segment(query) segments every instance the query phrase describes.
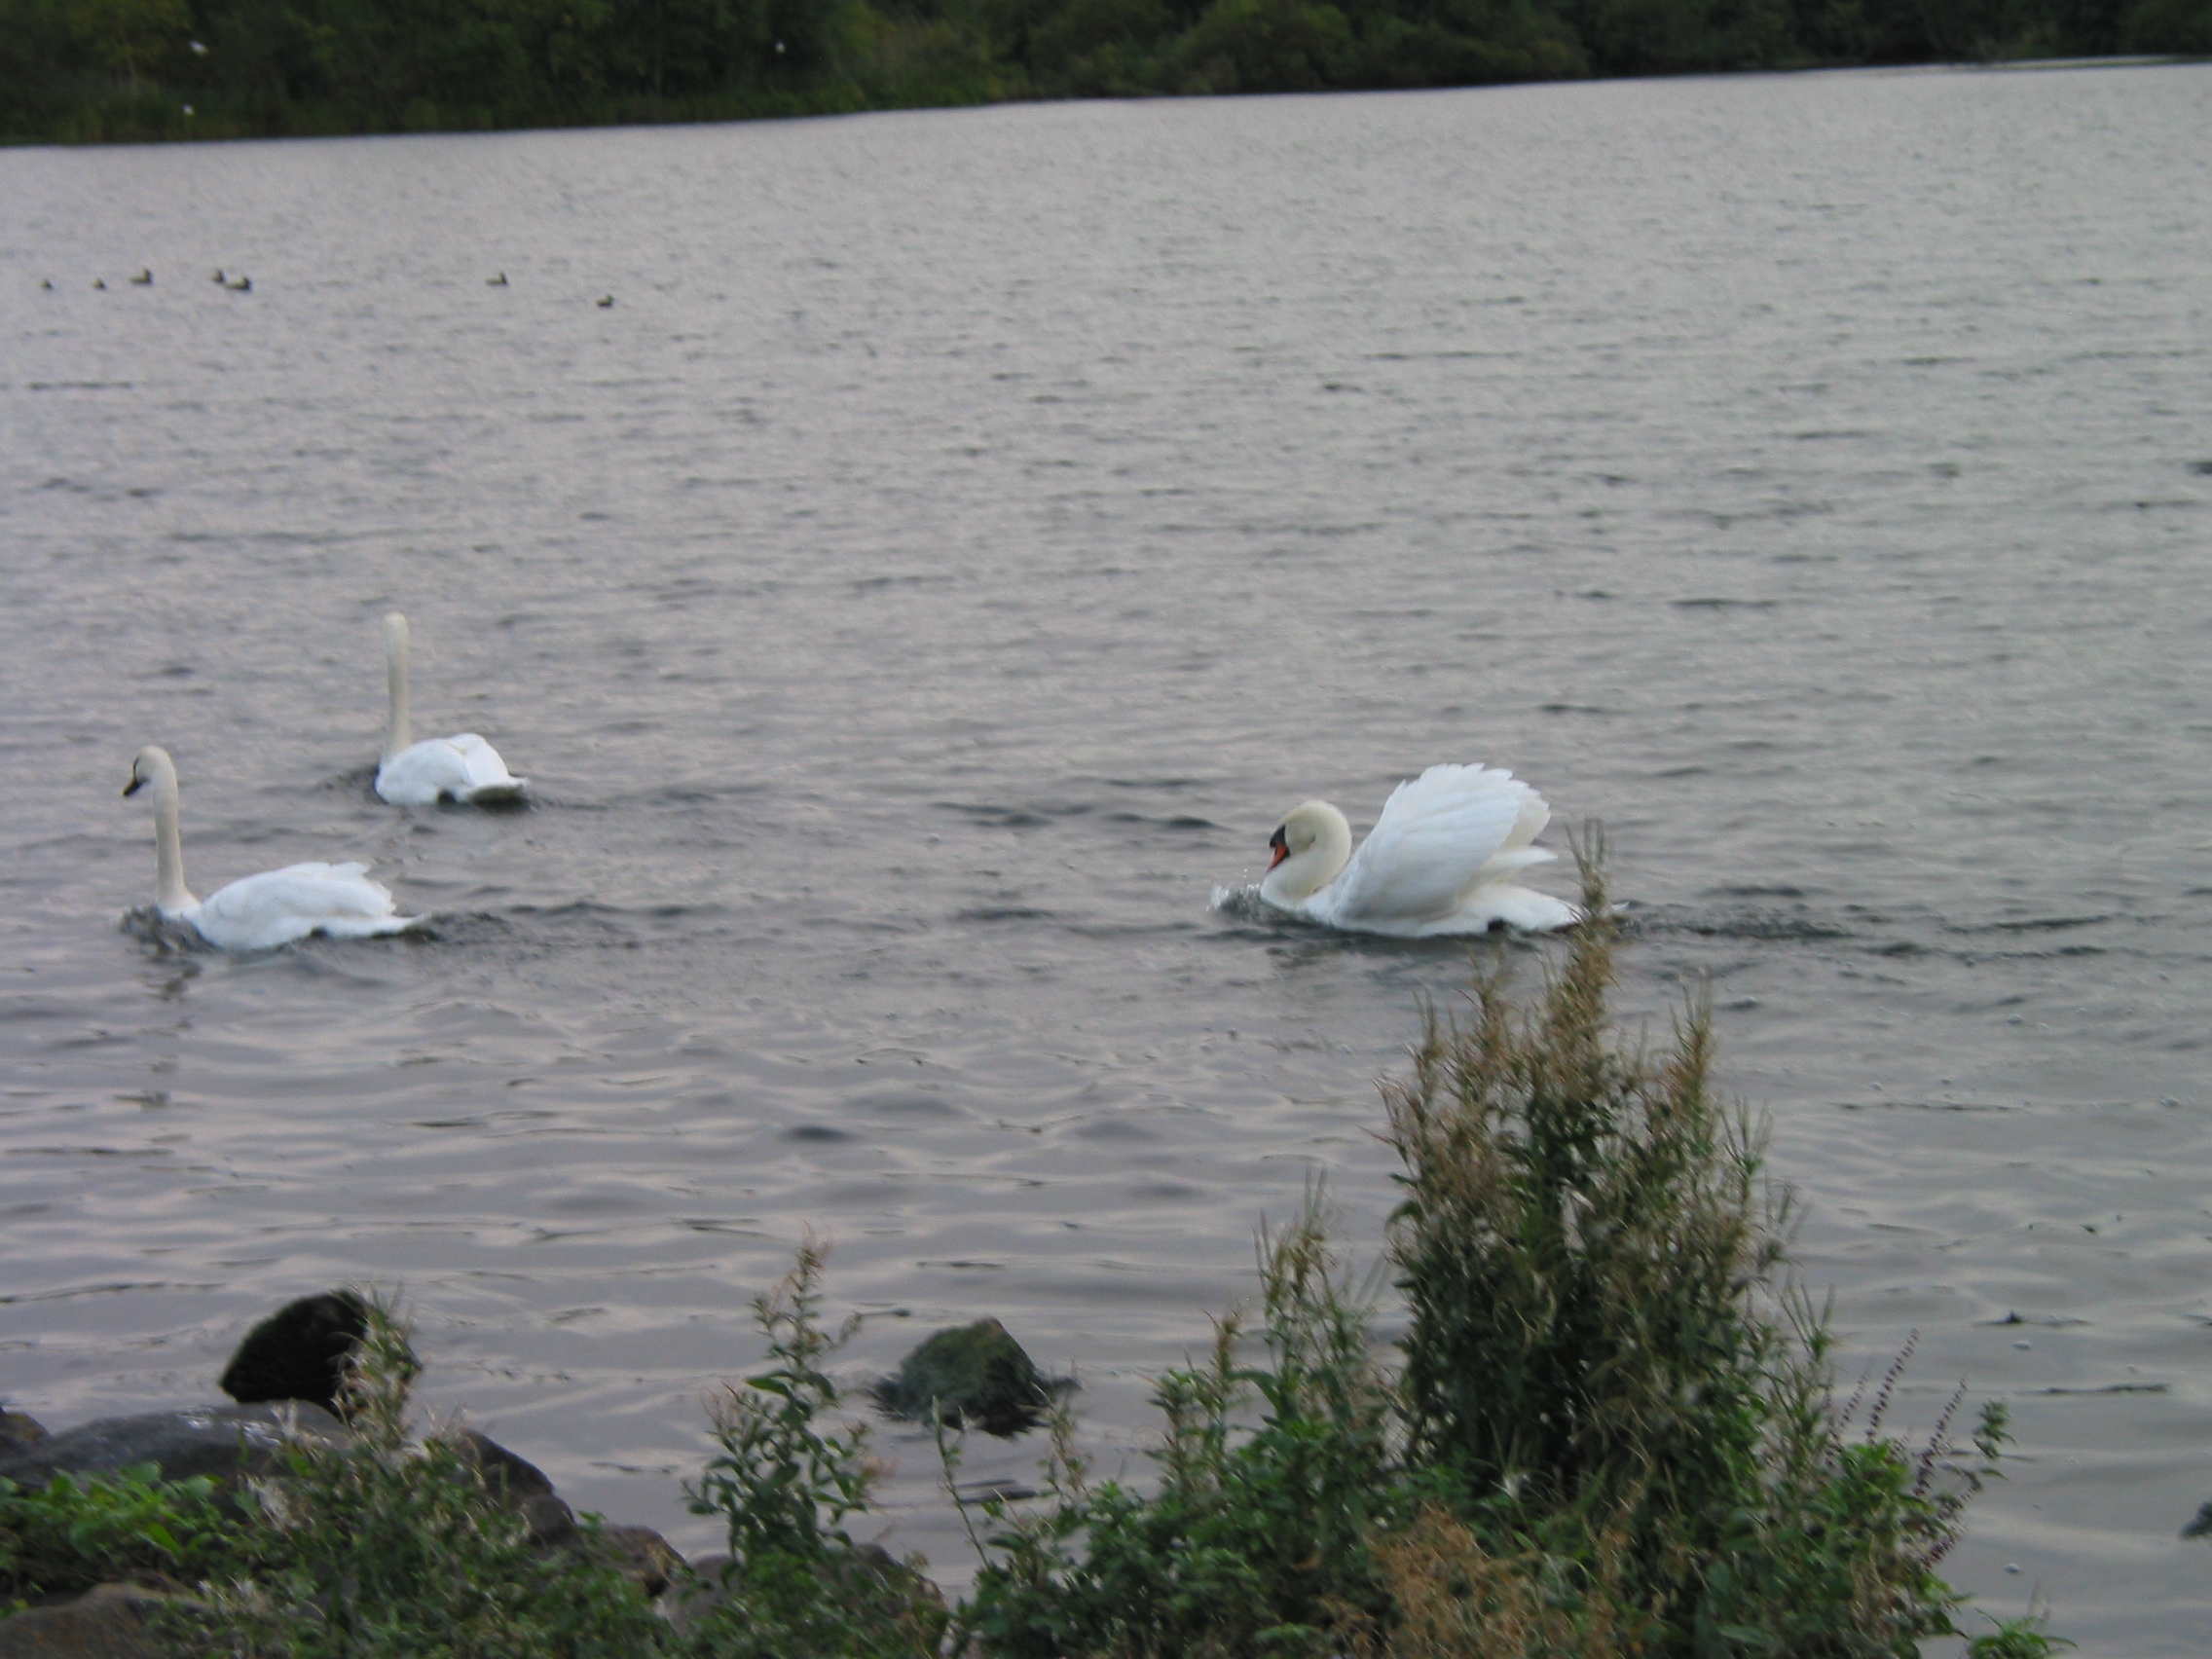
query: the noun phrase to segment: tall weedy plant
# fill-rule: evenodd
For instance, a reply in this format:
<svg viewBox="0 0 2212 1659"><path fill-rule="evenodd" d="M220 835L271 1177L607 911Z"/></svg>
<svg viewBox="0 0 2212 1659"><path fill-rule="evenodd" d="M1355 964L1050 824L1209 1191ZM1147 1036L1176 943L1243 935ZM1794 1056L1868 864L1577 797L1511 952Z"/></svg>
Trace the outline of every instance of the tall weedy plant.
<svg viewBox="0 0 2212 1659"><path fill-rule="evenodd" d="M1602 837L1578 845L1585 915L1531 999L1515 1000L1501 966L1478 976L1466 1018L1429 1018L1410 1078L1385 1085L1389 1137L1404 1162L1387 1256L1410 1315L1399 1367L1379 1363L1368 1339L1371 1301L1342 1271L1316 1203L1263 1249L1260 1345L1234 1316L1218 1322L1211 1363L1168 1374L1157 1394L1168 1424L1154 1490L1087 1484L1063 1441L1047 1468L1051 1503L1040 1514L982 1504L998 1530L960 1626L991 1656L1035 1659L1919 1659L1922 1639L1952 1634L1959 1599L1936 1572L2005 1437L2002 1410L1986 1410L1964 1462L1947 1443L1950 1411L1917 1453L1881 1430L1895 1370L1861 1428L1831 1401L1823 1320L1782 1276L1791 1200L1763 1175L1756 1126L1713 1088L1709 1009L1693 1000L1662 1048L1621 1039L1609 1018L1619 927L1607 901ZM2039 1659L2062 1647L2031 1617L1970 1642L1969 1659Z"/></svg>
<svg viewBox="0 0 2212 1659"><path fill-rule="evenodd" d="M1677 1018L1671 1048L1656 1053L1617 1041L1609 1021L1617 927L1606 899L1602 839L1592 835L1577 848L1587 917L1528 1007L1509 998L1503 966L1479 976L1466 1020L1429 1016L1411 1079L1385 1085L1390 1139L1405 1162L1390 1249L1411 1315L1402 1383L1414 1462L1449 1474L1463 1503L1507 1497L1526 1516L1568 1509L1623 1526L1650 1567L1669 1550L1705 1547L1752 1479L1768 1425L1771 1385L1788 1344L1761 1295L1782 1261L1789 1198L1761 1177L1759 1138L1743 1113L1712 1090L1710 1013L1697 1002Z"/></svg>
<svg viewBox="0 0 2212 1659"><path fill-rule="evenodd" d="M842 1526L847 1517L867 1512L870 1487L880 1468L867 1454L866 1424L835 1419L841 1392L825 1366L858 1327L857 1315L834 1333L822 1326L822 1246L811 1238L801 1245L792 1273L754 1303L756 1319L769 1343L765 1368L723 1391L710 1408L719 1452L686 1490L694 1514L720 1516L727 1524L730 1557L698 1590L691 1651L718 1659L935 1659L948 1619L940 1600L920 1572L920 1559L900 1563L877 1547L857 1544Z"/></svg>
<svg viewBox="0 0 2212 1659"><path fill-rule="evenodd" d="M1695 1655L1697 1659L1918 1659L1922 1638L1950 1634L1960 1599L1936 1572L2006 1437L2002 1406L1985 1408L1965 1462L1946 1445L1951 1410L1917 1455L1880 1431L1894 1373L1862 1432L1832 1406L1824 1321L1781 1275L1792 1211L1788 1192L1763 1176L1760 1134L1743 1111L1713 1090L1710 1006L1693 999L1663 1049L1622 1040L1608 1015L1619 929L1606 896L1603 836L1592 832L1576 846L1586 914L1532 1000L1515 1003L1499 967L1478 977L1465 1019L1429 1018L1411 1078L1385 1086L1390 1139L1405 1162L1389 1249L1411 1315L1398 1396L1408 1432L1404 1479L1430 1495L1413 1525L1392 1530L1380 1550L1394 1620L1361 1644L1395 1655ZM2050 1652L2059 1644L2027 1619L1972 1642L1974 1654Z"/></svg>

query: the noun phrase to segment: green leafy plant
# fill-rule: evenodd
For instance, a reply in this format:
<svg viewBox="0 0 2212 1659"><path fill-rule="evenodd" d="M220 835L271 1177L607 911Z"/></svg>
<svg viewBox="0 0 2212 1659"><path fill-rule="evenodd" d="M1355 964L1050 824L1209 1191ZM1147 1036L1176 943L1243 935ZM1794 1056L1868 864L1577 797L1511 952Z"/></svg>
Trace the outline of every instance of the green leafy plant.
<svg viewBox="0 0 2212 1659"><path fill-rule="evenodd" d="M1167 1420L1157 1493L1146 1496L1115 1482L1088 1489L1060 1419L1046 1473L1053 1507L1026 1513L998 1498L983 1500L985 1564L964 1619L989 1651L1025 1659L1079 1653L1321 1654L1347 1608L1380 1609L1368 1541L1378 1517L1393 1511L1390 1394L1367 1345L1372 1294L1354 1285L1330 1244L1317 1192L1285 1234L1261 1240L1263 1362L1246 1360L1244 1319L1235 1313L1218 1322L1208 1363L1167 1373L1155 1396Z"/></svg>
<svg viewBox="0 0 2212 1659"><path fill-rule="evenodd" d="M1937 1573L2006 1439L2003 1408L1985 1408L1966 1456L1948 1442L1963 1391L1917 1452L1882 1430L1908 1349L1878 1389L1862 1428L1831 1396L1825 1325L1785 1275L1791 1197L1765 1177L1758 1125L1714 1090L1708 1005L1693 1000L1663 1049L1620 1039L1609 1018L1618 927L1605 893L1602 838L1578 846L1585 914L1532 998L1517 1001L1501 967L1478 974L1465 1019L1430 1018L1410 1077L1384 1088L1406 1196L1390 1226L1388 1260L1410 1317L1395 1374L1375 1362L1367 1338L1371 1297L1353 1292L1315 1205L1262 1252L1264 1363L1244 1360L1240 1319L1220 1322L1210 1364L1168 1374L1156 1396L1167 1421L1156 1491L1088 1485L1062 1435L1047 1462L1043 1505L983 1501L985 1562L962 1627L1008 1659L1353 1653L1359 1659L1917 1659L1924 1639L1953 1634L1960 1598ZM1981 1659L2055 1651L2033 1619L1979 1639Z"/></svg>
<svg viewBox="0 0 2212 1659"><path fill-rule="evenodd" d="M0 1610L33 1600L72 1594L103 1581L143 1576L166 1582L188 1579L235 1555L235 1524L219 1503L215 1483L203 1476L172 1482L160 1479L157 1465L148 1464L108 1474L56 1474L43 1487L26 1488L0 1478Z"/></svg>
<svg viewBox="0 0 2212 1659"><path fill-rule="evenodd" d="M734 1659L798 1654L881 1659L935 1655L948 1619L940 1599L920 1572L919 1559L900 1563L878 1548L856 1544L841 1523L865 1509L878 1467L867 1456L865 1424L832 1425L841 1392L824 1366L858 1327L854 1318L833 1334L821 1325L823 1248L811 1238L801 1245L793 1272L755 1303L756 1317L768 1339L768 1366L721 1394L709 1408L720 1452L686 1491L694 1514L721 1516L727 1527L729 1560L694 1590L698 1650Z"/></svg>
<svg viewBox="0 0 2212 1659"><path fill-rule="evenodd" d="M163 1620L172 1643L247 1659L624 1659L656 1649L664 1627L641 1593L598 1549L593 1519L586 1517L574 1547L535 1545L523 1519L490 1488L476 1460L456 1438L413 1438L407 1422L407 1391L415 1367L407 1334L387 1304L371 1298L366 1337L351 1361L342 1399L352 1436L342 1446L296 1438L284 1445L279 1472L251 1483L253 1499L235 1572L202 1586L202 1601L173 1610Z"/></svg>

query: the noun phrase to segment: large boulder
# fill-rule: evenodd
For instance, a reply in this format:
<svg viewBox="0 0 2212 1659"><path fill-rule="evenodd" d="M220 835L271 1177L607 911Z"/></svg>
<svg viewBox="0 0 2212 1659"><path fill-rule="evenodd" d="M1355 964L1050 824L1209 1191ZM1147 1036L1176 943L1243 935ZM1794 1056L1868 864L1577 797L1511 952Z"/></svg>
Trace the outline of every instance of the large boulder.
<svg viewBox="0 0 2212 1659"><path fill-rule="evenodd" d="M661 1596L685 1569L682 1556L658 1532L643 1526L608 1525L588 1533L578 1530L565 1546L592 1556L614 1568L650 1601Z"/></svg>
<svg viewBox="0 0 2212 1659"><path fill-rule="evenodd" d="M346 1426L322 1408L296 1401L202 1407L96 1420L30 1444L0 1446L0 1477L25 1487L44 1487L58 1473L108 1473L151 1463L169 1481L203 1475L231 1487L244 1475L265 1473L276 1465L277 1450L288 1432L339 1445L348 1439Z"/></svg>
<svg viewBox="0 0 2212 1659"><path fill-rule="evenodd" d="M570 1505L558 1495L549 1478L534 1464L474 1429L451 1431L446 1440L476 1469L489 1496L517 1512L527 1527L532 1544L560 1547L574 1555L594 1557L631 1580L648 1600L659 1596L682 1568L682 1559L654 1530L633 1526L602 1526L589 1530L579 1528Z"/></svg>
<svg viewBox="0 0 2212 1659"><path fill-rule="evenodd" d="M971 1423L1002 1438L1037 1426L1054 1390L997 1318L986 1318L966 1326L937 1332L909 1354L897 1374L874 1384L876 1402L893 1415L927 1422L935 1414L952 1428Z"/></svg>
<svg viewBox="0 0 2212 1659"><path fill-rule="evenodd" d="M830 1575L852 1605L882 1610L905 1608L941 1615L946 1610L942 1593L934 1582L879 1545L870 1543L834 1551L827 1564ZM680 1638L692 1638L708 1626L718 1610L729 1603L735 1593L730 1556L714 1554L672 1573L660 1607Z"/></svg>
<svg viewBox="0 0 2212 1659"><path fill-rule="evenodd" d="M336 1415L343 1415L339 1398L349 1361L367 1332L367 1307L352 1291L339 1290L296 1299L253 1326L242 1340L218 1382L224 1392L242 1404L291 1399L312 1402Z"/></svg>
<svg viewBox="0 0 2212 1659"><path fill-rule="evenodd" d="M170 1651L148 1631L144 1613L162 1598L131 1584L112 1583L95 1586L73 1601L0 1618L0 1659L163 1659Z"/></svg>
<svg viewBox="0 0 2212 1659"><path fill-rule="evenodd" d="M528 1528L532 1543L548 1544L566 1540L576 1531L573 1510L557 1495L550 1480L536 1466L474 1429L460 1429L447 1436L449 1442L476 1471L491 1497L519 1513Z"/></svg>

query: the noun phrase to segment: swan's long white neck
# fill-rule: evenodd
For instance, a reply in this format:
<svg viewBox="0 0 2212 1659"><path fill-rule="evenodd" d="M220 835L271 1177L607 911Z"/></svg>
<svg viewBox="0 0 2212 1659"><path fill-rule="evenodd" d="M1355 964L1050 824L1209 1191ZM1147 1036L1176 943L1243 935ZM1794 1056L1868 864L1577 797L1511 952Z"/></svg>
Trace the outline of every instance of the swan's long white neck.
<svg viewBox="0 0 2212 1659"><path fill-rule="evenodd" d="M134 776L141 777L152 786L157 856L157 906L164 914L173 916L198 908L198 902L185 885L179 818L179 787L172 760L166 751L156 746L143 750L134 764Z"/></svg>
<svg viewBox="0 0 2212 1659"><path fill-rule="evenodd" d="M1304 803L1287 814L1279 829L1284 856L1272 866L1261 883L1262 898L1279 907L1292 908L1332 882L1349 861L1352 845L1349 825L1340 810L1326 801L1312 800Z"/></svg>
<svg viewBox="0 0 2212 1659"><path fill-rule="evenodd" d="M384 627L387 671L387 721L383 756L386 762L409 747L412 741L412 731L409 699L409 632L405 617L396 611L386 615Z"/></svg>

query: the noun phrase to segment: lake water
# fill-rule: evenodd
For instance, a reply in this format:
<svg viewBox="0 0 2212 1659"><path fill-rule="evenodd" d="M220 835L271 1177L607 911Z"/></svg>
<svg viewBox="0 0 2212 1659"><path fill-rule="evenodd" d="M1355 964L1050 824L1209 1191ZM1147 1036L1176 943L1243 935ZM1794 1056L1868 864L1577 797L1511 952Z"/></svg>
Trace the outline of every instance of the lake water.
<svg viewBox="0 0 2212 1659"><path fill-rule="evenodd" d="M0 1389L51 1424L201 1399L242 1328L280 1300L348 1279L405 1286L437 1410L463 1408L580 1503L707 1548L676 1487L704 1456L700 1392L759 1356L746 1309L809 1228L832 1238L831 1305L869 1313L844 1373L880 1374L928 1330L992 1313L1080 1391L1084 1437L1107 1464L1142 1473L1150 1386L1251 1283L1252 1235L1321 1173L1364 1260L1393 1199L1375 1084L1468 973L1464 946L1348 940L1215 913L1211 888L1256 878L1280 811L1321 793L1365 827L1394 781L1445 758L1511 765L1570 822L1603 820L1636 918L1623 1008L1641 1019L1711 976L1728 1087L1772 1115L1774 1167L1803 1193L1802 1273L1833 1298L1847 1379L1920 1334L1903 1414L1925 1430L1958 1381L2011 1401L2021 1448L1950 1570L2008 1615L2039 1589L2090 1656L2200 1653L2212 1553L2174 1534L2212 1489L2211 1033L2212 65L1660 81L1401 95L1045 106L710 128L0 154ZM117 793L148 741L175 753L196 890L299 858L366 857L438 940L175 956L118 930L153 894L148 813ZM527 813L388 810L367 792L384 712L378 617L397 606L414 621L418 728L481 730L534 785ZM969 1571L924 1436L885 1424L897 1544ZM968 1475L1019 1477L1035 1445L974 1448Z"/></svg>

